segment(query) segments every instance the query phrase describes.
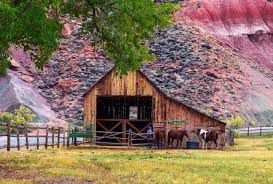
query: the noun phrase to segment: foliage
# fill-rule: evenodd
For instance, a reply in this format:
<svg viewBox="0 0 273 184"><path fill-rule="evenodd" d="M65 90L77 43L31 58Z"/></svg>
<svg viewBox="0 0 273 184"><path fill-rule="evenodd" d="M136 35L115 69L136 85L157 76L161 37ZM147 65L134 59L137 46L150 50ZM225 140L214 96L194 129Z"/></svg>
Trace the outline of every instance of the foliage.
<svg viewBox="0 0 273 184"><path fill-rule="evenodd" d="M104 49L110 58L114 59L116 65L119 72L123 74L130 70L135 70L142 64L144 60L152 60L154 56L147 53L147 46L139 43L143 41L152 39L152 34L156 26L162 27L167 26L170 22L171 17L170 14L174 9L174 4L160 4L156 5L152 0L98 0L92 1L84 0L81 1L69 0L66 8L77 15L81 15L85 21L84 27L85 33L91 33L93 37L93 44ZM76 7L74 11L72 7Z"/></svg>
<svg viewBox="0 0 273 184"><path fill-rule="evenodd" d="M92 34L94 43L105 50L108 56L115 60L117 67L121 73L125 73L129 70L133 70L138 68L144 60L149 60L154 57L147 53L147 47L140 42L152 39L152 34L155 27L163 27L169 24L171 18L170 13L175 9L175 5L169 3L157 4L150 0L57 0L4 0L0 0L0 76L5 73L5 69L9 66L8 53L8 49L12 44L22 46L26 49L34 50L38 55L34 55L36 66L41 69L48 60L53 51L57 48L58 44L59 32L62 27L58 20L58 16L60 12L67 13L81 17L84 22L85 33Z"/></svg>
<svg viewBox="0 0 273 184"><path fill-rule="evenodd" d="M164 122L172 125L173 128L177 128L181 127L181 125L188 122L188 120L184 118L185 119L180 119L174 120L168 119L162 122Z"/></svg>
<svg viewBox="0 0 273 184"><path fill-rule="evenodd" d="M21 105L15 112L14 114L7 112L0 114L0 122L11 123L13 125L18 125L25 126L29 124L34 118L35 116L31 110L26 107L25 107Z"/></svg>
<svg viewBox="0 0 273 184"><path fill-rule="evenodd" d="M257 122L254 120L253 119L250 123L251 126L255 126Z"/></svg>
<svg viewBox="0 0 273 184"><path fill-rule="evenodd" d="M31 0L11 1L5 0L0 0L0 76L5 74L6 69L9 65L8 54L8 50L10 46L14 45L25 47L23 48L27 50L31 49L35 51L38 55L34 55L33 54L36 66L41 69L48 60L52 53L58 46L58 39L60 35L60 30L62 27L56 18L49 18L47 13L50 7L54 7L56 0L44 0L46 1L38 0L33 1Z"/></svg>
<svg viewBox="0 0 273 184"><path fill-rule="evenodd" d="M226 121L226 122L228 126L233 128L237 128L245 124L245 121L242 117L238 116L234 116L232 117Z"/></svg>

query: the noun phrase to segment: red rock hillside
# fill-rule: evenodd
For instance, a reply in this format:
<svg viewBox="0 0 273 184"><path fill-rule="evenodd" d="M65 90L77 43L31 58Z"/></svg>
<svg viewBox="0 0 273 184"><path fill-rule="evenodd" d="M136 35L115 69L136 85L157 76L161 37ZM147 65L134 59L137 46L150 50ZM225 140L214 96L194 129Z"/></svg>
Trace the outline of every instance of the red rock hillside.
<svg viewBox="0 0 273 184"><path fill-rule="evenodd" d="M244 94L243 104L239 105L244 117L249 119L254 118L258 123L265 124L272 124L273 110L273 0L225 0L190 0L182 3L181 8L176 14L175 22L179 22L186 19L192 24L201 29L204 33L211 34L220 41L227 47L231 48L238 53L238 61L241 67L247 75L252 85L252 86L237 92Z"/></svg>

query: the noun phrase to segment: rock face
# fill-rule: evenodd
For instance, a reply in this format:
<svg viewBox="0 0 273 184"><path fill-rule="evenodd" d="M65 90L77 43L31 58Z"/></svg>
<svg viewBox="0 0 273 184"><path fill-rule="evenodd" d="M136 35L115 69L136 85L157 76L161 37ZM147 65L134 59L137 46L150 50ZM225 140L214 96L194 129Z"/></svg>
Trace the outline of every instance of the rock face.
<svg viewBox="0 0 273 184"><path fill-rule="evenodd" d="M176 25L170 26L163 30L158 30L155 34L155 40L149 44L149 52L156 54L156 59L143 65L140 70L163 92L169 97L217 119L225 120L233 115L243 115L248 122L256 120L259 125L273 125L273 75L270 66L272 59L266 60L261 59L260 54L272 53L269 47L271 43L262 37L271 36L271 30L269 19L264 16L263 21L268 28L261 32L261 37L256 38L256 29L249 35L239 34L243 25L237 25L240 20L246 20L234 14L238 11L236 5L240 5L241 1L221 1L211 0L197 1L193 0L185 3L176 15ZM65 26L63 33L66 37L60 40L60 46L46 66L43 71L36 71L27 56L23 57L18 54L13 53L13 71L9 73L9 78L1 79L0 83L7 87L0 89L0 96L7 95L7 100L0 103L0 107L4 106L11 107L15 103L11 97L16 96L16 90L8 90L13 78L22 82L21 84L14 83L14 86L28 86L46 104L44 109L51 108L48 112L53 111L59 119L82 123L83 119L83 94L109 71L114 67L113 61L105 58L103 52L90 46L90 36L77 34L81 31L81 24L76 20L67 17L63 19ZM31 93L26 93L27 89L23 88L21 91L25 101L39 98ZM250 12L247 20L253 21L253 25L260 24L262 20L255 22ZM246 39L252 40L250 47L241 42ZM252 47L258 48L259 54L254 58L255 49L251 52ZM228 15L236 16L232 20L223 21ZM222 18L216 19L212 12L220 13ZM266 45L266 52L260 51L258 45L262 48L262 45ZM271 4L261 0L269 9ZM227 28L232 27L233 22L238 28ZM185 18L192 22L184 22ZM28 106L36 103L31 101ZM229 8L224 8L227 2ZM251 5L253 1L247 0ZM248 4L242 7L248 8ZM234 6L235 10L230 11Z"/></svg>
<svg viewBox="0 0 273 184"><path fill-rule="evenodd" d="M166 29L157 32L155 36L156 40L150 46L150 52L157 55L157 59L150 63L145 64L141 69L144 74L169 97L217 119L224 120L232 116L235 111L239 112L238 105L242 104L243 95L237 93L245 87L251 86L247 76L237 62L236 55L233 51L222 46L212 37L207 36L195 28L188 24L181 22L174 26L171 26Z"/></svg>
<svg viewBox="0 0 273 184"><path fill-rule="evenodd" d="M44 71L38 73L34 84L39 90L42 96L44 96L51 105L52 110L58 114L58 118L82 124L83 120L83 94L108 71L114 66L112 62L102 57L103 53L95 50L90 44L90 36L84 36L78 34L81 28L81 24L78 21L67 18L62 19L67 27L65 32L66 38L60 40L60 44L59 48L45 67Z"/></svg>
<svg viewBox="0 0 273 184"><path fill-rule="evenodd" d="M24 81L18 77L16 72L12 71L8 71L8 75L4 78L0 78L0 97L1 95L0 102L0 112L5 112L7 111L12 112L16 109L21 105L27 106L27 107L31 109L36 113L37 117L36 121L39 122L43 122L54 121L58 118L56 118L56 114L52 111L51 110L50 106L42 96L34 89L32 85Z"/></svg>
<svg viewBox="0 0 273 184"><path fill-rule="evenodd" d="M210 34L225 46L234 50L238 55L237 59L240 66L248 77L248 78L252 85L237 93L244 93L243 103L238 106L240 111L247 120L255 119L258 124L269 125L273 125L273 40L273 2L266 0L247 0L243 1L237 0L222 1L216 0L190 0L182 4L181 8L176 14L175 22L184 21L185 18L205 33Z"/></svg>

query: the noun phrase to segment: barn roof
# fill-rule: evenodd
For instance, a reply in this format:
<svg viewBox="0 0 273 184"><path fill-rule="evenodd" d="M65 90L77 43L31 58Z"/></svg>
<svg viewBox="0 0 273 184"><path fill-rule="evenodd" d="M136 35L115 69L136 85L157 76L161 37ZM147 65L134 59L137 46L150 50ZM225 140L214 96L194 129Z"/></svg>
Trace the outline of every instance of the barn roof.
<svg viewBox="0 0 273 184"><path fill-rule="evenodd" d="M220 119L217 118L207 114L206 113L192 107L186 104L182 101L172 96L165 92L160 88L159 88L157 84L152 80L140 69L141 70L137 70L140 74L144 76L147 80L151 82L152 86L156 88L159 92L168 98L181 104L192 110L204 115L212 119L220 122L226 124L225 122ZM115 67L114 67L108 71L96 82L85 92L83 96L87 95L97 84L109 74L115 70Z"/></svg>
<svg viewBox="0 0 273 184"><path fill-rule="evenodd" d="M229 112L222 106L215 104L215 94L219 86L224 84L221 76L218 76L217 70L225 70L225 57L234 57L219 45L215 43L215 40L211 40L205 37L205 35L201 36L197 29L183 24L183 25L178 24L156 32L154 42L150 43L149 52L156 54L156 59L151 62L145 63L139 70L153 85L169 98L176 101L217 121L224 122L226 118L230 116ZM97 81L90 85L91 89L95 85L114 68L113 64L110 68L108 67L104 74L97 79ZM216 69L211 71L212 68Z"/></svg>

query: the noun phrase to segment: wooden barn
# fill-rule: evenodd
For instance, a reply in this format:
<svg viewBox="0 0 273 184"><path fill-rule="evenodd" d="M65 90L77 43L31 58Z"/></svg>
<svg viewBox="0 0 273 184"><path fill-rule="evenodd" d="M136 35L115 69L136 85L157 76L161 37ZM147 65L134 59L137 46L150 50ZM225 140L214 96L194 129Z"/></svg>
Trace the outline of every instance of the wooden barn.
<svg viewBox="0 0 273 184"><path fill-rule="evenodd" d="M119 132L128 130L129 129L136 132L146 132L148 126L155 126L164 121L169 119L174 120L186 118L189 121L181 126L189 129L200 128L216 128L224 134L225 128L225 123L212 118L168 97L144 75L141 71L131 72L127 75L121 77L115 74L115 69L112 69L90 88L84 95L84 113L85 111L84 120L86 126L89 123L94 123L96 131L115 131Z"/></svg>

